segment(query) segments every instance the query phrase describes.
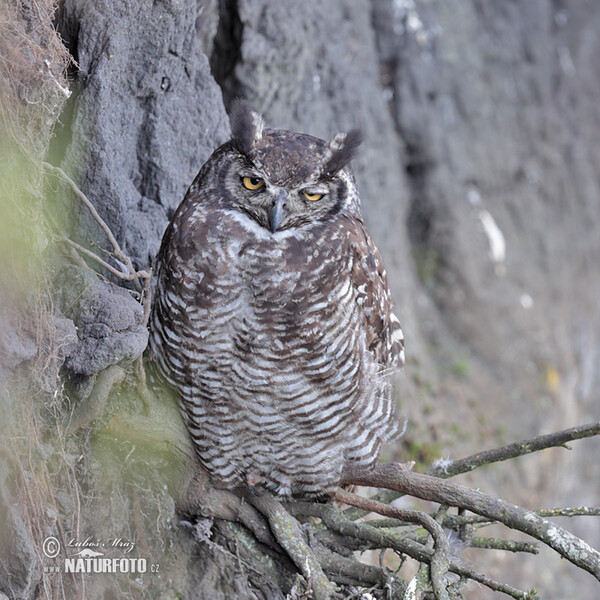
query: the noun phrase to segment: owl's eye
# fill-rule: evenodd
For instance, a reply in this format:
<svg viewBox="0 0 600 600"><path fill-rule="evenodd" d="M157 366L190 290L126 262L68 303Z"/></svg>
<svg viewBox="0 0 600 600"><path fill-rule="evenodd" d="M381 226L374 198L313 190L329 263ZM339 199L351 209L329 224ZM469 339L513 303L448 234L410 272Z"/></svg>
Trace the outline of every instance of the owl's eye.
<svg viewBox="0 0 600 600"><path fill-rule="evenodd" d="M246 176L241 179L243 184L246 189L254 191L259 189L264 186L264 180L262 178Z"/></svg>
<svg viewBox="0 0 600 600"><path fill-rule="evenodd" d="M312 193L306 190L302 192L304 193L302 194L306 197L305 198L311 201L316 201L320 200L323 196L325 194L319 193Z"/></svg>

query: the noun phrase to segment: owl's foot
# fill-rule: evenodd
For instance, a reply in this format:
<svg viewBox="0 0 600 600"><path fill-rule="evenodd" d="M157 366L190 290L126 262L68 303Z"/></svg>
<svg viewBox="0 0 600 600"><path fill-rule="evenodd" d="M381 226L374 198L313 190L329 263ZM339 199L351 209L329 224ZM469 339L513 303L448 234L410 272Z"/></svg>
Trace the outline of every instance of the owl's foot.
<svg viewBox="0 0 600 600"><path fill-rule="evenodd" d="M310 498L313 501L320 504L325 504L331 502L332 495L333 494L328 492L324 492L322 493L316 494Z"/></svg>
<svg viewBox="0 0 600 600"><path fill-rule="evenodd" d="M254 496L261 496L266 492L266 488L262 485L266 480L262 477L252 473L248 473L246 476L246 481L249 492Z"/></svg>

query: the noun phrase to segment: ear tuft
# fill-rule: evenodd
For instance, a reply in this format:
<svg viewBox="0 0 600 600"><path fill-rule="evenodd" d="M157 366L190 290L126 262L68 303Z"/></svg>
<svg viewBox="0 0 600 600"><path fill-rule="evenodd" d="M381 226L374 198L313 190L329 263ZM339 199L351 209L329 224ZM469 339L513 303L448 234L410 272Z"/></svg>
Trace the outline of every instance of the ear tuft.
<svg viewBox="0 0 600 600"><path fill-rule="evenodd" d="M337 134L329 143L331 154L326 163L324 169L324 173L328 175L333 176L348 164L357 153L359 147L362 142L363 137L361 131L357 129L353 129L346 134Z"/></svg>
<svg viewBox="0 0 600 600"><path fill-rule="evenodd" d="M240 152L247 154L257 142L261 139L264 126L264 122L262 118L258 113L254 112L246 99L242 98L236 98L232 104L230 115L230 120L232 135L232 140L234 144Z"/></svg>

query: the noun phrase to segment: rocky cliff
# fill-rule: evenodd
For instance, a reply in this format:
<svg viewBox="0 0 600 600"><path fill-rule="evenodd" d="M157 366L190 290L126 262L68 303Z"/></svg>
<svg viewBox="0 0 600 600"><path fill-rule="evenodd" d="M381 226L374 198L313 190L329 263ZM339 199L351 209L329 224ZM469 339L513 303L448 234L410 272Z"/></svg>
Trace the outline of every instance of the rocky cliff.
<svg viewBox="0 0 600 600"><path fill-rule="evenodd" d="M204 161L228 136L227 108L235 97L244 95L272 126L300 130L325 138L357 126L364 132L364 145L354 164L367 224L385 260L395 302L407 339L407 368L396 379L397 399L410 424L403 442L387 451L390 458L429 461L439 456L453 456L598 418L600 371L600 83L600 7L586 0L543 0L495 2L491 0L330 0L311 2L252 0L126 2L64 0L53 18L74 61L68 85L73 92L59 120L47 160L61 166L93 203L139 270L150 267L171 214ZM146 343L137 306L131 295L86 277L82 269L57 262L52 273L54 313L68 341L60 359L75 403L89 401L95 373L138 356ZM487 490L529 506L595 503L599 492L598 444L589 440L570 453L550 451L484 473ZM518 587L534 586L546 598L564 598L589 583L550 555L536 561L490 560L488 566L497 578L502 571ZM52 200L55 215L71 239L86 247L106 248L105 235L86 209L61 187ZM177 548L160 592L170 589L196 598L185 581L187 543L178 533L165 542ZM108 419L92 434L94 478L102 478L107 461L121 460L130 451L106 446L101 435L113 435L115 422ZM237 578L228 582L205 555L190 565L215 579L194 584L220 586L224 597L254 598ZM172 497L144 479L148 472L136 465L135 484L160 497L151 515L162 525L172 516ZM125 492L102 516L125 528L141 513ZM4 342L11 370L33 358L33 339ZM573 525L573 530L598 547L600 527ZM34 598L30 579L14 583L15 597ZM56 515L69 509L68 491ZM484 597L474 588L469 598Z"/></svg>

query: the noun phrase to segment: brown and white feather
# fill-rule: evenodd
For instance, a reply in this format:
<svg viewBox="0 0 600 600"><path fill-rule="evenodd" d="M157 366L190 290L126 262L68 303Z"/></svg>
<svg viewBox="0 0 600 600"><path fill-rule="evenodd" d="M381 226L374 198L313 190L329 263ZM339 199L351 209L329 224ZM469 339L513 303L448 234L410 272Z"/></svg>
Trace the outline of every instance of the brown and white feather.
<svg viewBox="0 0 600 600"><path fill-rule="evenodd" d="M260 484L283 496L314 496L334 490L346 460L369 464L377 460L382 444L395 430L394 406L387 374L403 362L404 344L398 321L391 312L391 298L381 257L373 243L360 216L358 194L347 166L335 174L336 208L310 219L300 215L289 227L273 233L230 200L235 185L226 178L239 167L239 149L228 143L214 153L195 180L166 231L157 261L157 284L151 320L151 347L164 377L177 389L197 454L215 481L226 488ZM301 186L304 177L312 185L319 161L300 160L303 152L325 157L329 147L315 138L274 130L261 130L261 146L249 159L279 186Z"/></svg>

